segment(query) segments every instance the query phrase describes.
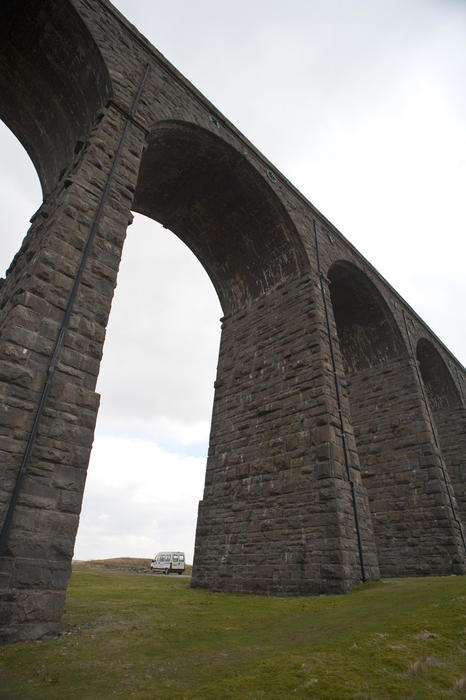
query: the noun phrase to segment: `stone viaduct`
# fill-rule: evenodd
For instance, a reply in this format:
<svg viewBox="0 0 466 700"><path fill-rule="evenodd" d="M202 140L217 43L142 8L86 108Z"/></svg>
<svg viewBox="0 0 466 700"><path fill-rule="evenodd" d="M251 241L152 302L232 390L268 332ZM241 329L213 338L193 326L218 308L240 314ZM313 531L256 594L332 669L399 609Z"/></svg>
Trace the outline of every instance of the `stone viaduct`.
<svg viewBox="0 0 466 700"><path fill-rule="evenodd" d="M224 313L204 497L199 505L193 586L216 590L289 595L344 591L358 582L388 576L466 573L463 523L466 519L465 464L465 371L416 314L349 242L181 75L105 0L3 0L0 11L0 115L26 148L40 176L44 200L0 287L0 443L1 471L0 640L35 639L59 630L99 401L95 387L126 229L135 210L164 224L188 245L208 272L220 299Z"/></svg>

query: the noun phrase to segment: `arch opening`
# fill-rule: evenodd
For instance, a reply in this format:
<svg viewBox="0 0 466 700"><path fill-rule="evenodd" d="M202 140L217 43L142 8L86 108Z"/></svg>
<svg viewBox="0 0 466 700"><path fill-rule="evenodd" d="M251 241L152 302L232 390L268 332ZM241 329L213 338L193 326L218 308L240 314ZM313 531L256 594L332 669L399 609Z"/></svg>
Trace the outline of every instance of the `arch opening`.
<svg viewBox="0 0 466 700"><path fill-rule="evenodd" d="M363 272L349 262L335 262L329 270L330 290L336 324L346 371L350 373L372 367L403 354L404 346L400 333L386 304L378 291Z"/></svg>
<svg viewBox="0 0 466 700"><path fill-rule="evenodd" d="M111 83L106 67L89 31L69 1L65 0L4 0L0 7L0 116L26 149L39 175L44 198L52 191L85 141L99 110L105 106L111 94Z"/></svg>
<svg viewBox="0 0 466 700"><path fill-rule="evenodd" d="M459 393L447 368L442 358L431 342L426 339L420 339L417 345L416 355L424 385L432 410L436 411L444 409L453 409L461 406L461 402Z"/></svg>
<svg viewBox="0 0 466 700"><path fill-rule="evenodd" d="M137 214L126 238L97 387L101 399L74 556L80 559L118 557L125 553L146 559L163 550L183 550L192 564L198 503L202 497L220 330L218 320L221 310L211 281L197 259L177 237L150 219Z"/></svg>
<svg viewBox="0 0 466 700"><path fill-rule="evenodd" d="M0 216L0 230L2 234L0 238L0 278L5 276L6 272L19 249L26 230L29 228L31 214L38 209L42 200L42 192L37 172L29 156L19 141L3 121L0 121L0 151L2 155L2 162L0 168L0 194L1 201Z"/></svg>
<svg viewBox="0 0 466 700"><path fill-rule="evenodd" d="M151 134L148 147L143 157L133 206L135 210L158 221L184 241L199 259L208 273L216 289L225 314L237 311L284 280L299 273L305 265L302 246L294 226L280 201L266 181L245 157L219 137L198 126L182 122L171 121L158 124Z"/></svg>
<svg viewBox="0 0 466 700"><path fill-rule="evenodd" d="M460 516L466 522L466 472L464 462L464 456L466 449L466 411L462 404L460 394L446 365L439 352L429 340L421 338L417 345L416 354L420 372L425 391L435 425L443 457L448 473Z"/></svg>

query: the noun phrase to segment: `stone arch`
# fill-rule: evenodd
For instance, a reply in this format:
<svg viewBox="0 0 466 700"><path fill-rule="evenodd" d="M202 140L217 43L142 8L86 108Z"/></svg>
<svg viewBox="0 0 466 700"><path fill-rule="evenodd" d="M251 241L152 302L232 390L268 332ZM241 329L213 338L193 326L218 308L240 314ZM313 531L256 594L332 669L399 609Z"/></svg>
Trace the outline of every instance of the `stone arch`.
<svg viewBox="0 0 466 700"><path fill-rule="evenodd" d="M331 266L328 272L333 309L346 371L349 373L372 367L404 354L405 347L399 330L388 306L375 286L363 272L353 264L346 261L338 261Z"/></svg>
<svg viewBox="0 0 466 700"><path fill-rule="evenodd" d="M286 210L263 175L258 172L246 158L220 137L195 124L178 121L165 121L156 125L149 135L147 148L142 159L133 207L138 212L157 220L183 240L199 259L207 271L216 289L225 315L244 307L285 280L300 273L307 263L302 243Z"/></svg>
<svg viewBox="0 0 466 700"><path fill-rule="evenodd" d="M85 141L98 113L106 104L111 94L111 84L107 69L91 34L69 0L3 0L0 10L0 116L26 149L38 173L45 199L52 191Z"/></svg>
<svg viewBox="0 0 466 700"><path fill-rule="evenodd" d="M317 213L286 181L267 176L266 161L230 127L210 124L211 132L192 123L160 120L177 113L196 123L209 105L105 0L5 0L1 6L0 114L27 149L39 173L50 206L41 208L14 269L1 286L4 358L0 377L6 410L2 411L2 482L12 494L25 450L43 407L21 511L2 564L0 639L17 640L56 633L63 604L99 398L94 391L126 227L135 193L134 208L171 228L197 254L217 289L224 311L207 472L197 529L195 584L216 590L284 594L343 591L361 578L351 508L351 485L343 479L341 435L336 429L339 409L323 339L327 330L304 247L312 257L312 233L302 225L299 236L279 197L302 224ZM370 483L383 574L447 573L464 570L438 478L439 464L413 364L377 287L345 262L333 267L335 314L346 364L352 416L366 482ZM79 13L88 19L111 66L122 102L111 100L111 84L105 65ZM146 92L135 91L134 76L151 67ZM348 312L339 288L361 297ZM126 110L137 96L141 109L133 119ZM355 252L336 232L340 248L357 259ZM55 378L48 394L41 387L56 366ZM73 164L73 177L59 186L62 175ZM146 140L147 118L157 122ZM371 304L371 291L376 292L375 312Z"/></svg>
<svg viewBox="0 0 466 700"><path fill-rule="evenodd" d="M329 270L330 291L345 380L344 385L348 393L352 423L361 466L362 481L367 490L371 507L381 575L386 576L433 573L431 558L432 538L435 536L425 514L429 496L425 494L425 475L419 467L420 462L433 472L437 463L430 428L425 414L418 380L412 360L392 312L380 291L360 269L346 261L336 261ZM439 482L438 491L444 487Z"/></svg>
<svg viewBox="0 0 466 700"><path fill-rule="evenodd" d="M466 466L464 462L464 456L466 448L466 410L462 403L461 396L446 364L433 343L425 338L421 338L418 342L416 350L416 355L426 396L435 425L442 453L456 498L460 517L466 522Z"/></svg>
<svg viewBox="0 0 466 700"><path fill-rule="evenodd" d="M445 363L439 353L431 342L425 338L421 338L418 343L416 353L420 371L428 399L431 407L434 412L444 409L453 409L461 406L461 401L459 393L448 369Z"/></svg>

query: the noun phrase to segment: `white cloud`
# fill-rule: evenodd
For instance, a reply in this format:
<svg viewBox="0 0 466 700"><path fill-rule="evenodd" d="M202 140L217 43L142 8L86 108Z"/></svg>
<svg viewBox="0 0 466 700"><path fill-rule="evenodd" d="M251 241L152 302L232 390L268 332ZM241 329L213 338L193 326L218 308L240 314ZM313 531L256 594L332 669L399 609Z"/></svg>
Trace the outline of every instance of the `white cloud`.
<svg viewBox="0 0 466 700"><path fill-rule="evenodd" d="M0 119L0 229L2 234L0 238L0 277L4 276L5 272L14 256L18 250L29 227L29 220L32 215L39 207L42 201L42 193L37 174L25 150Z"/></svg>
<svg viewBox="0 0 466 700"><path fill-rule="evenodd" d="M138 430L144 435L162 439L164 429L171 440L178 435L182 444L207 440L219 343L221 309L212 284L198 261L178 238L158 224L138 215L128 232L104 350L104 359L97 390L102 394L101 425L105 431Z"/></svg>
<svg viewBox="0 0 466 700"><path fill-rule="evenodd" d="M141 440L104 437L96 437L88 473L86 493L75 551L75 558L80 559L127 556L152 557L156 551L176 549L186 551L187 561L192 563L197 505L202 496L205 468L205 459L167 453L152 442Z"/></svg>

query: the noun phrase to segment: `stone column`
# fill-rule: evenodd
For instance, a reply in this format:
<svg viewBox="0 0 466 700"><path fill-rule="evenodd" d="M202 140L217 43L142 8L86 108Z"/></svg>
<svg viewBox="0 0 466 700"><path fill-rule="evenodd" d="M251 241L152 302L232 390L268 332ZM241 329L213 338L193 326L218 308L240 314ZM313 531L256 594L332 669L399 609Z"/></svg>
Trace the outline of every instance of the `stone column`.
<svg viewBox="0 0 466 700"><path fill-rule="evenodd" d="M345 471L341 442L336 426L338 411L327 360L328 353L322 315L314 282L307 276L287 282L255 301L245 310L224 319L219 361L204 498L200 503L192 586L221 590L275 594L303 594L346 590L361 578L350 490ZM367 546L367 577L378 577L378 571L367 502L362 486L358 486L358 500L366 500L360 514L365 546Z"/></svg>
<svg viewBox="0 0 466 700"><path fill-rule="evenodd" d="M95 387L115 284L145 137L136 125L129 129L77 295L35 441L12 521L6 549L0 559L0 641L37 638L58 631L69 575L99 400ZM100 119L54 194L41 207L1 289L0 364L0 448L2 456L0 519L3 523L46 379L49 365L85 245L95 218L126 120L120 111L110 106Z"/></svg>
<svg viewBox="0 0 466 700"><path fill-rule="evenodd" d="M458 406L451 408L437 409L432 411L437 429L442 452L451 482L457 505L457 517L461 519L465 532L466 530L466 416L466 408L462 406Z"/></svg>
<svg viewBox="0 0 466 700"><path fill-rule="evenodd" d="M461 542L453 520L442 469L442 456L435 445L411 359L399 358L351 375L349 379L351 406L364 481L369 492L382 576L397 576L461 573L464 566Z"/></svg>

